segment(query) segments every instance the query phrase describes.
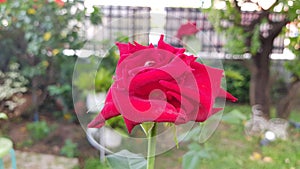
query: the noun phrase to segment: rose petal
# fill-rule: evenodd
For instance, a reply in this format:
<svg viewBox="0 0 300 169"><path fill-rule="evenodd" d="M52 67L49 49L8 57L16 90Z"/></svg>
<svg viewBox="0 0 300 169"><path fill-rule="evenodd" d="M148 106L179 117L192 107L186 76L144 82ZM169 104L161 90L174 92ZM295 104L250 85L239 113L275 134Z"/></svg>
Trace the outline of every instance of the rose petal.
<svg viewBox="0 0 300 169"><path fill-rule="evenodd" d="M109 91L108 91L104 106L100 113L97 115L95 119L88 124L88 127L91 128L98 128L102 127L105 123L105 119L106 120L115 116L121 115L120 114L117 109L114 103L113 102L111 90L110 88Z"/></svg>
<svg viewBox="0 0 300 169"><path fill-rule="evenodd" d="M237 98L232 95L228 92L221 88L219 92L218 97L225 98L230 101L235 102L238 100Z"/></svg>
<svg viewBox="0 0 300 169"><path fill-rule="evenodd" d="M196 34L199 30L196 25L196 22L188 22L188 23L181 25L177 32L177 35L176 36L180 39L182 39L183 36L192 35Z"/></svg>
<svg viewBox="0 0 300 169"><path fill-rule="evenodd" d="M157 48L160 49L162 49L167 50L174 54L181 54L185 52L185 49L183 48L176 48L168 44L163 41L164 37L165 36L161 35L159 41L158 40L158 44Z"/></svg>

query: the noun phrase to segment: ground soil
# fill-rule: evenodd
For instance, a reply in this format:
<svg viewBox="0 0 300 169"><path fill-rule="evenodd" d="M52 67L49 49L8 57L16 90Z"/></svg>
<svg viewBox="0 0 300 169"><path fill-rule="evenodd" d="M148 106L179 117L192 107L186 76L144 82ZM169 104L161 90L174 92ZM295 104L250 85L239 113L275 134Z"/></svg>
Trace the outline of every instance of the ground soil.
<svg viewBox="0 0 300 169"><path fill-rule="evenodd" d="M78 145L78 157L81 165L83 165L85 159L92 157L98 158L99 152L90 145L86 138L85 132L78 123L74 122L70 122L63 120L55 120L41 115L41 119L46 121L49 126L51 126L52 130L48 136L39 141L32 141L26 127L28 123L32 122L32 120L21 118L17 118L7 122L5 121L1 121L0 124L1 133L5 135L13 140L15 149L20 151L27 152L31 152L57 155L61 156L60 151L63 146L64 146L65 140L69 139Z"/></svg>

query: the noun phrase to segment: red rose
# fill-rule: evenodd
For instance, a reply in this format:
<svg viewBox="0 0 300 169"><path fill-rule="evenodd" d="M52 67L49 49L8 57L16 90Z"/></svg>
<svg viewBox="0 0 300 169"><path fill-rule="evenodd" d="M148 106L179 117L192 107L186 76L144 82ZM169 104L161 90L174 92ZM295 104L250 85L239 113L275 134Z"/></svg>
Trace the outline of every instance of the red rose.
<svg viewBox="0 0 300 169"><path fill-rule="evenodd" d="M195 61L196 57L184 54L185 49L181 48L175 48L163 41L163 34L155 48L152 44L148 46L143 46L137 43L131 44L117 43L120 53L120 59L117 66L113 84L109 90L103 110L98 115L88 126L90 128L98 128L102 127L107 119L120 115L122 115L126 124L129 134L134 126L146 122L171 122L177 124L182 124L191 121L201 122L205 120L210 116L219 111L222 108L213 108L216 97L221 97L226 98L232 101L238 100L220 87L223 71L219 69L213 68L202 64Z"/></svg>
<svg viewBox="0 0 300 169"><path fill-rule="evenodd" d="M7 2L5 1L7 0L0 0L0 4L3 3Z"/></svg>
<svg viewBox="0 0 300 169"><path fill-rule="evenodd" d="M200 30L197 27L196 22L188 22L188 23L181 25L177 32L177 33L176 37L180 39L182 39L183 36L194 35Z"/></svg>

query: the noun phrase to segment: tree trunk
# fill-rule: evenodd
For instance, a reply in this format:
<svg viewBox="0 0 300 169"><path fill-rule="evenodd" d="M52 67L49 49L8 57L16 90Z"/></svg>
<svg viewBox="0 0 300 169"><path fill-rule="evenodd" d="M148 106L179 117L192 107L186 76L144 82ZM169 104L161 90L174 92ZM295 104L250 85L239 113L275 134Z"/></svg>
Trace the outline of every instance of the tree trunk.
<svg viewBox="0 0 300 169"><path fill-rule="evenodd" d="M290 85L289 90L286 96L281 99L277 107L277 117L279 118L288 119L289 116L291 111L292 101L297 95L297 92L300 88L300 79L298 79L298 80L294 82Z"/></svg>
<svg viewBox="0 0 300 169"><path fill-rule="evenodd" d="M252 106L257 104L261 105L261 108L264 118L269 119L270 117L270 57L269 57L272 51L273 40L269 39L265 39L260 42L262 42L260 51L255 55L252 58L251 76L250 87L250 102Z"/></svg>

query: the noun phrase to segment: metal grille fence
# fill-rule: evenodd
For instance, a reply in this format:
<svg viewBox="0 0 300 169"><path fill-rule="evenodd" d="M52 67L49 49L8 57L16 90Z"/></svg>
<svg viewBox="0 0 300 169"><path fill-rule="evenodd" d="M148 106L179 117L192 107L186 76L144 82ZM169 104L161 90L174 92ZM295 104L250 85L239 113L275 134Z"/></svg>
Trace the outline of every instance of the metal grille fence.
<svg viewBox="0 0 300 169"><path fill-rule="evenodd" d="M200 29L196 36L200 39L202 47L202 52L211 52L226 53L224 46L226 42L226 38L222 35L219 34L213 30L213 27L207 18L207 14L203 13L200 9L196 8L176 8L169 7L165 8L166 12L166 24L165 28L167 36L167 41L175 46L182 46L179 40L175 38L176 33L180 26L188 21L196 22L197 25ZM249 12L242 12L242 19L241 24L246 26L250 24L252 20L256 19L259 15L257 13ZM278 36L274 41L274 46L273 53L282 53L284 48L284 36ZM268 17L274 22L282 21L284 19L284 15L278 14L272 14ZM266 23L260 27L260 31L261 31L263 35L267 33L269 29L271 29L270 25Z"/></svg>
<svg viewBox="0 0 300 169"><path fill-rule="evenodd" d="M216 51L220 52L224 49L222 47L224 39L224 38L216 33L213 29L213 27L209 22L207 18L207 15L201 12L200 9L196 8L177 8L167 7L166 9L165 7L166 13L166 24L165 29L167 36L166 42L167 41L173 45L176 46L180 47L181 46L180 41L179 39L175 38L176 33L180 26L188 21L196 22L198 28L200 28L200 32L196 35L199 38L202 45L202 51L210 51L208 52Z"/></svg>
<svg viewBox="0 0 300 169"><path fill-rule="evenodd" d="M94 26L89 22L87 21L84 26L85 26L85 33L89 40L85 45L85 49L89 50L98 51L102 54L109 48L113 45L118 37L128 37L130 41L137 41L143 44L148 44L149 40L150 24L150 13L151 7L143 7L121 6L100 6L101 12L103 13L102 20L102 26Z"/></svg>
<svg viewBox="0 0 300 169"><path fill-rule="evenodd" d="M103 26L93 27L90 23L85 23L86 31L88 35L88 29L93 29L90 39L93 40L87 44L89 49L98 50L103 49L103 42L108 41L114 42L119 35L128 36L130 41L137 41L140 43L147 45L149 42L149 33L151 29L151 19L150 14L151 8L149 7L116 6L101 6L101 10L103 14L102 21L103 19ZM199 8L180 8L169 7L165 8L166 14L166 26L165 24L166 41L177 47L181 47L182 45L179 39L175 38L176 33L180 26L188 21L196 22L197 26L200 30L196 35L201 43L201 50L204 52L215 52L225 54L227 53L224 47L226 39L221 33L221 35L214 31L212 24L207 20L207 14L203 13ZM259 13L247 12L242 13L242 19L241 24L246 26L250 24L252 20L256 19ZM273 53L282 53L284 48L284 36L282 35L275 38ZM273 22L277 22L283 20L285 15L277 14L270 14L269 17ZM267 35L268 31L271 27L267 23L259 27L263 35Z"/></svg>
<svg viewBox="0 0 300 169"><path fill-rule="evenodd" d="M104 13L103 20L103 25L105 25L105 27L103 33L103 37L109 39L114 39L119 34L121 34L129 37L131 41L137 41L141 43L148 43L149 39L150 25L150 12L151 8L149 7L141 7L119 6L103 6L102 9L103 15Z"/></svg>

